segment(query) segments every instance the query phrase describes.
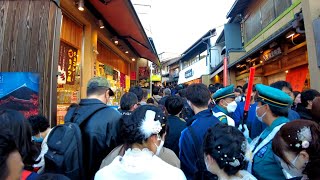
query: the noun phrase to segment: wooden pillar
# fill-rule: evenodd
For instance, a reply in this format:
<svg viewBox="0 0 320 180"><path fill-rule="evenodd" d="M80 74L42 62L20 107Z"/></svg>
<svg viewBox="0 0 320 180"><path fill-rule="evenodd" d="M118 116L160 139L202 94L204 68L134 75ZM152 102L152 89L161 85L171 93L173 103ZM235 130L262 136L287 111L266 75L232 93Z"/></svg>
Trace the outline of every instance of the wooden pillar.
<svg viewBox="0 0 320 180"><path fill-rule="evenodd" d="M52 122L54 122L56 117L56 101L57 65L59 49L59 41L62 12L58 6L59 1L41 0L16 0L14 1L0 1L0 72L30 72L39 73L40 77L39 98L39 112L48 118Z"/></svg>
<svg viewBox="0 0 320 180"><path fill-rule="evenodd" d="M319 91L320 91L320 83L319 79L320 75L320 69L318 66L317 62L320 58L320 54L317 55L316 46L316 42L314 27L314 23L315 19L319 18L320 12L320 1L316 0L302 0L302 9L304 20L304 24L306 33L306 37L308 53L308 59L310 78L310 82L311 88L315 89ZM317 41L320 41L319 38ZM319 43L318 46L320 46Z"/></svg>

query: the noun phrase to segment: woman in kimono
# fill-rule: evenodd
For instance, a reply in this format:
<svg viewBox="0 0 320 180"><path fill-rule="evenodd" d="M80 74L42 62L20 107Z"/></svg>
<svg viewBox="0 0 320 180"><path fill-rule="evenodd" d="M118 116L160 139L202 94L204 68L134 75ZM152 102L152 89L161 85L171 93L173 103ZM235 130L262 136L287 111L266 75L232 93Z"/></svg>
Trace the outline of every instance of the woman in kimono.
<svg viewBox="0 0 320 180"><path fill-rule="evenodd" d="M99 170L95 176L95 180L114 179L120 180L123 179L143 179L147 180L178 179L176 180L186 179L182 171L179 169L168 164L155 155L160 151L164 143L161 139L161 131L165 131L161 122L167 118L160 109L154 106L146 105L138 108L132 113L131 118L124 119L121 123L121 131L123 135L125 143L130 146L125 152L124 157L119 156L114 159L111 164Z"/></svg>
<svg viewBox="0 0 320 180"><path fill-rule="evenodd" d="M312 121L306 120L295 120L284 125L280 130L275 136L272 143L272 148L276 156L279 160L282 168L282 170L287 179L304 179L316 180L320 179L320 125Z"/></svg>

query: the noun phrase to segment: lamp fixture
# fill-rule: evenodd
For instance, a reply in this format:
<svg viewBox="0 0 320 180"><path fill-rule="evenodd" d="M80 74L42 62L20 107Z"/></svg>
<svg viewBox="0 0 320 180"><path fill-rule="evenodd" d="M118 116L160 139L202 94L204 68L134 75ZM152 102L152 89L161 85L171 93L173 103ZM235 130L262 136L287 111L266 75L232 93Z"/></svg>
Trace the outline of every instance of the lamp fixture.
<svg viewBox="0 0 320 180"><path fill-rule="evenodd" d="M132 58L132 61L135 61L135 58Z"/></svg>
<svg viewBox="0 0 320 180"><path fill-rule="evenodd" d="M102 19L98 20L98 24L101 30L102 29L104 28L104 24L102 20L100 20Z"/></svg>
<svg viewBox="0 0 320 180"><path fill-rule="evenodd" d="M287 33L286 36L287 39L292 38L294 37L295 33L294 31L291 31Z"/></svg>
<svg viewBox="0 0 320 180"><path fill-rule="evenodd" d="M117 45L120 43L118 42L120 41L116 40L113 42Z"/></svg>
<svg viewBox="0 0 320 180"><path fill-rule="evenodd" d="M130 52L126 51L124 52L127 54Z"/></svg>
<svg viewBox="0 0 320 180"><path fill-rule="evenodd" d="M285 73L288 73L290 71L286 70Z"/></svg>
<svg viewBox="0 0 320 180"><path fill-rule="evenodd" d="M261 59L260 61L261 65L263 62Z"/></svg>
<svg viewBox="0 0 320 180"><path fill-rule="evenodd" d="M80 11L84 11L84 0L79 0L78 3L78 10Z"/></svg>

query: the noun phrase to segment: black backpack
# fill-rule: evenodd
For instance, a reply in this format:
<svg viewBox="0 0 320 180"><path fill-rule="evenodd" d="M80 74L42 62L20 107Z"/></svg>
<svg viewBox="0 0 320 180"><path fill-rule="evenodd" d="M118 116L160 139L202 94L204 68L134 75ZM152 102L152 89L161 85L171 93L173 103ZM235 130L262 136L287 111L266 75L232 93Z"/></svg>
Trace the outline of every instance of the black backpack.
<svg viewBox="0 0 320 180"><path fill-rule="evenodd" d="M66 122L65 124L54 127L51 131L48 137L47 143L48 147L48 152L44 155L45 163L45 173L56 173L63 174L72 180L80 180L85 179L83 164L83 151L82 138L80 126L84 124L90 119L90 117L98 111L107 107L106 105L102 105L98 107L80 114L78 112L79 107L75 108L71 117L70 122Z"/></svg>
<svg viewBox="0 0 320 180"><path fill-rule="evenodd" d="M200 144L198 140L197 140L195 136L195 132L193 130L191 126L188 126L188 130L189 130L195 146L194 148L195 148L197 158L196 163L197 170L194 175L193 178L193 180L217 180L218 178L217 176L208 171L205 164L204 159L202 148L202 144Z"/></svg>

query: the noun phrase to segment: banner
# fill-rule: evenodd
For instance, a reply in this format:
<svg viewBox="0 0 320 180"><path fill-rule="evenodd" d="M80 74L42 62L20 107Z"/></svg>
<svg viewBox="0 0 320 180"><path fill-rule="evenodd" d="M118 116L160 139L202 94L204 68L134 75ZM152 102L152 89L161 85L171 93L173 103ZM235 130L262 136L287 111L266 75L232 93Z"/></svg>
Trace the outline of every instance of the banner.
<svg viewBox="0 0 320 180"><path fill-rule="evenodd" d="M75 81L75 75L77 63L77 49L67 44L62 41L60 41L60 47L58 65L58 84L65 84L74 85Z"/></svg>
<svg viewBox="0 0 320 180"><path fill-rule="evenodd" d="M300 91L300 92L304 90L305 82L307 78L308 70L308 66L306 65L307 66L303 66L293 69L289 70L289 71L286 76L286 81L290 83L292 87L293 91Z"/></svg>
<svg viewBox="0 0 320 180"><path fill-rule="evenodd" d="M131 72L130 75L130 79L132 80L136 80L136 72Z"/></svg>
<svg viewBox="0 0 320 180"><path fill-rule="evenodd" d="M39 100L38 102L39 96L39 73L23 72L0 72L0 108L5 109L10 109L20 111L27 118L33 115L37 115L39 108Z"/></svg>
<svg viewBox="0 0 320 180"><path fill-rule="evenodd" d="M125 80L126 75L120 72L120 87L124 88L125 90L126 86L126 78Z"/></svg>
<svg viewBox="0 0 320 180"><path fill-rule="evenodd" d="M139 67L139 79L146 79L150 78L150 73L147 67Z"/></svg>

